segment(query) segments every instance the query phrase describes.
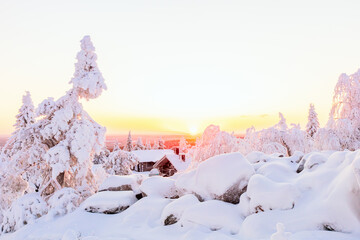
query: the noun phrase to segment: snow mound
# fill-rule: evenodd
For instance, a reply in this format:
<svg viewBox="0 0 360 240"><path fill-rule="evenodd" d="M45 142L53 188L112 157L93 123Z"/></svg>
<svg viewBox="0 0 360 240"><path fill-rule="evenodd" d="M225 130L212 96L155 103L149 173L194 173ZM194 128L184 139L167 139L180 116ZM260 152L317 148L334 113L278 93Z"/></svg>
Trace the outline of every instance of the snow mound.
<svg viewBox="0 0 360 240"><path fill-rule="evenodd" d="M140 188L139 190L140 185L145 177L146 176L138 174L136 175L126 175L122 176L114 175L109 176L100 186L98 192L104 191L128 191L132 190L136 194L140 193Z"/></svg>
<svg viewBox="0 0 360 240"><path fill-rule="evenodd" d="M250 179L248 185L246 194L249 198L249 207L251 213L256 213L262 211L272 210L277 209L290 209L294 207L296 198L299 197L300 193L294 186L288 183L277 183L273 181L266 177L259 174L254 174ZM245 204L245 202L241 202L240 204Z"/></svg>
<svg viewBox="0 0 360 240"><path fill-rule="evenodd" d="M47 213L47 205L38 193L33 193L31 194L27 194L21 197L12 203L11 207L4 213L3 220L1 228L1 231L5 233L12 232L17 230L25 225L34 223L37 219Z"/></svg>
<svg viewBox="0 0 360 240"><path fill-rule="evenodd" d="M235 234L239 232L242 221L240 214L235 205L221 201L215 200L208 200L210 201L202 202L198 203L186 209L182 215L179 222L183 227L198 225L204 226L208 228L213 231L222 230L227 232L231 234ZM220 217L225 216L227 217Z"/></svg>
<svg viewBox="0 0 360 240"><path fill-rule="evenodd" d="M135 194L131 191L122 191L118 192L112 191L106 191L102 192L99 192L90 197L82 203L81 208L89 212L95 213L99 213L112 214L122 212L137 201Z"/></svg>
<svg viewBox="0 0 360 240"><path fill-rule="evenodd" d="M313 169L317 166L327 161L327 157L323 154L314 152L306 156L308 157L304 158L305 162L304 167L306 169Z"/></svg>
<svg viewBox="0 0 360 240"><path fill-rule="evenodd" d="M191 194L187 194L175 200L166 206L163 211L161 217L161 222L165 225L170 225L176 223L181 217L184 211L188 208L195 204L199 203L199 201L196 196L195 196Z"/></svg>
<svg viewBox="0 0 360 240"><path fill-rule="evenodd" d="M143 181L140 187L140 190L147 196L159 197L168 198L174 198L178 197L179 194L175 186L175 182L173 179L159 176L155 176L147 178Z"/></svg>
<svg viewBox="0 0 360 240"><path fill-rule="evenodd" d="M180 189L182 189L186 192L190 193L194 193L204 200L217 199L232 203L238 203L240 195L244 192L249 179L255 172L253 166L239 153L231 153L229 154L224 154L212 157L202 163L195 169L179 176L176 182L176 186Z"/></svg>

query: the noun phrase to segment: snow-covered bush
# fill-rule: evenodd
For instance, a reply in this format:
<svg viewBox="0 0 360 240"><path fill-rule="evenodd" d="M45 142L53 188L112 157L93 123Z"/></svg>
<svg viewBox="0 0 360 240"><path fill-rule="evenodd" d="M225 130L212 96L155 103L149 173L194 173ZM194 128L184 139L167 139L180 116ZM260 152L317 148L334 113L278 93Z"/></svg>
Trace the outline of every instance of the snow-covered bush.
<svg viewBox="0 0 360 240"><path fill-rule="evenodd" d="M75 190L71 188L64 188L62 189L57 191L49 198L48 202L50 209L49 213L53 215L54 216L61 216L72 212L79 206L82 199L81 198L80 194Z"/></svg>
<svg viewBox="0 0 360 240"><path fill-rule="evenodd" d="M186 173L180 175L176 181L176 187L188 193L194 193L204 200L216 199L238 204L240 195L245 191L249 179L255 172L253 166L239 153L229 153L215 156L199 164L198 168Z"/></svg>
<svg viewBox="0 0 360 240"><path fill-rule="evenodd" d="M47 205L38 193L33 193L31 194L27 194L21 197L12 203L11 207L6 211L4 213L3 221L1 227L1 231L4 233L12 232L17 230L25 225L34 223L36 219L37 219L47 213L48 210Z"/></svg>
<svg viewBox="0 0 360 240"><path fill-rule="evenodd" d="M220 126L210 125L204 131L200 139L197 140L195 147L191 149L190 153L192 160L190 168L195 169L198 165L198 164L204 161L213 156L225 153L229 153L237 151L239 147L238 140L235 136L231 135L228 132L220 131Z"/></svg>
<svg viewBox="0 0 360 240"><path fill-rule="evenodd" d="M107 160L103 165L107 173L114 175L128 175L132 173L132 169L138 164L138 159L136 155L130 152L121 150L117 150L119 151L111 152Z"/></svg>

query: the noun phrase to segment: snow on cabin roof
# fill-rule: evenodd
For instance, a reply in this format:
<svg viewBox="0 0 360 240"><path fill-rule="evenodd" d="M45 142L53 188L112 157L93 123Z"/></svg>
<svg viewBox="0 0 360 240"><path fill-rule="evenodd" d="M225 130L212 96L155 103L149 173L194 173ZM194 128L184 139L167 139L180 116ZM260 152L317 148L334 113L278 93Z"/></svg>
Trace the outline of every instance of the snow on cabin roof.
<svg viewBox="0 0 360 240"><path fill-rule="evenodd" d="M185 162L181 160L180 156L175 154L176 153L172 153L170 154L166 154L166 157L171 163L175 168L178 171L183 171L187 169L190 163L189 158L187 158L186 157Z"/></svg>
<svg viewBox="0 0 360 240"><path fill-rule="evenodd" d="M166 155L169 154L173 154L173 152L174 151L166 149L168 150L136 150L131 152L136 155L138 158L140 163L141 162L156 162L161 159Z"/></svg>

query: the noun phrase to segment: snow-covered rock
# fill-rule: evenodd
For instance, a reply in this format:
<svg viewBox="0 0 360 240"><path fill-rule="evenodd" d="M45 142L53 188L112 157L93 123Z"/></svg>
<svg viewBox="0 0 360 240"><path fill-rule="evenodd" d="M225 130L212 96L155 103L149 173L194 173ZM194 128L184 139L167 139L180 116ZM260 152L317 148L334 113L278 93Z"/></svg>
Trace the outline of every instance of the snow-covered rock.
<svg viewBox="0 0 360 240"><path fill-rule="evenodd" d="M247 189L246 193L250 200L249 205L251 213L256 213L262 211L280 209L290 209L294 207L296 199L300 194L296 187L289 183L277 183L273 181L266 177L259 174L255 174L250 178Z"/></svg>
<svg viewBox="0 0 360 240"><path fill-rule="evenodd" d="M254 169L247 159L245 159L241 153L230 153L228 154L224 154L212 157L200 164L197 168L178 177L176 181L176 185L179 189L183 189L185 192L194 193L204 200L216 199L238 204L240 195L244 192L250 177L255 173Z"/></svg>
<svg viewBox="0 0 360 240"><path fill-rule="evenodd" d="M282 223L278 223L276 226L277 230L277 232L271 235L271 239L269 240L289 240L291 235L291 233L287 232L285 232L285 227Z"/></svg>
<svg viewBox="0 0 360 240"><path fill-rule="evenodd" d="M109 176L100 186L98 192L105 191L128 191L132 190L136 194L140 193L140 188L139 190L140 185L145 177L146 176L139 174L135 174L137 175L126 175L122 176L114 175Z"/></svg>
<svg viewBox="0 0 360 240"><path fill-rule="evenodd" d="M175 198L179 196L179 193L176 188L174 180L170 178L158 176L154 176L148 178L143 181L140 187L140 189L145 195L146 196L161 197L168 198Z"/></svg>
<svg viewBox="0 0 360 240"><path fill-rule="evenodd" d="M184 211L188 208L198 203L199 203L199 201L196 196L195 196L191 194L188 194L183 196L178 199L176 199L165 207L162 213L161 218L161 222L163 222L165 226L166 225L170 225L176 223L181 217Z"/></svg>
<svg viewBox="0 0 360 240"><path fill-rule="evenodd" d="M112 214L122 212L137 201L135 194L131 191L106 191L102 192L99 192L90 197L81 204L81 208L89 212L98 213Z"/></svg>

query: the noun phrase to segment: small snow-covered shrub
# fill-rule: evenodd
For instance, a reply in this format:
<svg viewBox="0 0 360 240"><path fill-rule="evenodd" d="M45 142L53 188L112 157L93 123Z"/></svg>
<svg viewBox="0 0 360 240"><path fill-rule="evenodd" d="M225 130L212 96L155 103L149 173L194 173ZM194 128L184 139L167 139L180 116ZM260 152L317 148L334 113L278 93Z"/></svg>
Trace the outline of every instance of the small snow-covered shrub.
<svg viewBox="0 0 360 240"><path fill-rule="evenodd" d="M105 191L103 192L99 192L93 195L87 199L82 203L81 208L89 212L96 213L115 214L123 211L136 202L137 200L134 193L131 191L117 191L119 192L111 191Z"/></svg>
<svg viewBox="0 0 360 240"><path fill-rule="evenodd" d="M56 191L53 196L52 195L48 201L51 210L49 211L55 216L61 216L72 212L79 206L81 201L81 197L79 193L75 190L71 188L63 188L63 189Z"/></svg>
<svg viewBox="0 0 360 240"><path fill-rule="evenodd" d="M1 231L5 233L16 231L20 228L25 225L34 223L36 219L37 219L47 213L47 205L38 193L34 193L30 194L27 194L15 201L11 206L4 214L3 223L2 221Z"/></svg>
<svg viewBox="0 0 360 240"><path fill-rule="evenodd" d="M245 191L248 181L255 172L253 166L239 153L231 153L227 154L224 154L209 158L209 159L199 164L198 168L183 174L176 179L176 187L183 190L188 193L194 193L204 200L216 199L232 203L238 203L240 195Z"/></svg>
<svg viewBox="0 0 360 240"><path fill-rule="evenodd" d="M195 196L191 194L187 194L175 200L166 206L163 211L161 217L161 222L165 225L170 225L176 223L181 217L184 211L188 208L198 203L199 203L199 201L196 196Z"/></svg>
<svg viewBox="0 0 360 240"><path fill-rule="evenodd" d="M180 195L179 194L178 190L176 189L175 182L173 179L159 176L155 176L148 178L143 181L140 187L140 190L147 196L152 196L168 198L176 198Z"/></svg>

